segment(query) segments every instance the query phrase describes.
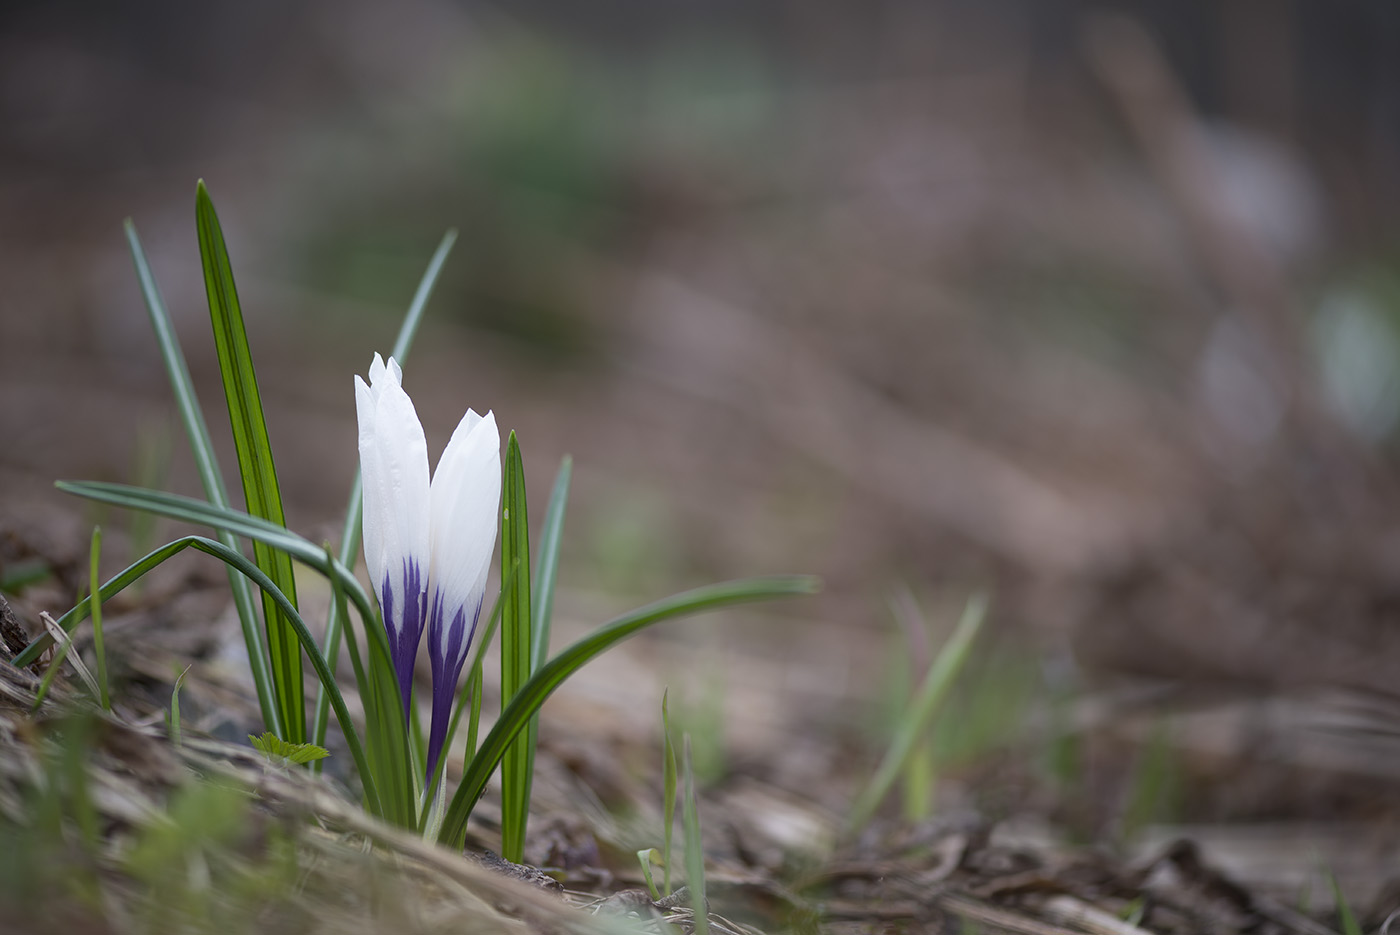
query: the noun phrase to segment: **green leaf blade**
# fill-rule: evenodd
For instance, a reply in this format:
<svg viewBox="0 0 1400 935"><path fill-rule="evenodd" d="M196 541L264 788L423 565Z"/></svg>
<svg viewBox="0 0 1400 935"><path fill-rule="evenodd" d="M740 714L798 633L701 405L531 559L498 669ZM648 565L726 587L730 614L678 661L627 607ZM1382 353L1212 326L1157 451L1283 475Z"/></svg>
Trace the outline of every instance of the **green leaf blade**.
<svg viewBox="0 0 1400 935"><path fill-rule="evenodd" d="M93 627L94 651L101 705L104 710L111 712L111 701L108 682L104 635L102 621L99 578L99 566L102 538L101 526L95 526L92 533L89 562L89 595L100 595L91 602L91 616Z"/></svg>
<svg viewBox="0 0 1400 935"><path fill-rule="evenodd" d="M501 634L501 694L503 707L511 702L530 679L533 665L530 558L527 504L522 454L514 431L509 436L503 469L501 550L502 582L506 581L508 569L515 571L502 595ZM518 863L522 861L529 805L534 746L533 731L527 731L507 746L502 764L502 850L504 858Z"/></svg>
<svg viewBox="0 0 1400 935"><path fill-rule="evenodd" d="M324 550L284 527L226 506L222 507L206 502L176 494L108 482L57 481L54 486L59 490L89 499L130 509L144 510L173 519L218 530L266 544L340 582L359 611L367 617L374 617L368 595L348 567L337 560L328 559Z"/></svg>
<svg viewBox="0 0 1400 935"><path fill-rule="evenodd" d="M532 648L531 673L537 671L547 660L560 547L571 479L572 459L566 455L561 462L547 508L532 585Z"/></svg>
<svg viewBox="0 0 1400 935"><path fill-rule="evenodd" d="M685 834L685 848L686 882L693 914L693 923L695 935L708 935L709 929L707 888L705 879L703 845L698 812L698 803L693 774L690 735L683 736L683 762L682 767L684 788L683 819Z"/></svg>
<svg viewBox="0 0 1400 935"><path fill-rule="evenodd" d="M665 895L669 896L672 892L671 882L672 850L677 784L677 762L675 750L671 737L668 707L668 690L663 692L662 711L663 745L663 818L664 824L663 837L664 841L663 858Z"/></svg>
<svg viewBox="0 0 1400 935"><path fill-rule="evenodd" d="M276 472L244 322L224 238L212 201L201 179L197 187L196 214L200 252L215 342L248 513L285 527L285 519ZM294 742L306 741L306 715L303 696L301 651L290 623L266 591L263 595L264 620L275 690L285 735ZM295 609L296 591L290 557L256 541L253 554L257 567L265 572Z"/></svg>
<svg viewBox="0 0 1400 935"><path fill-rule="evenodd" d="M509 745L559 685L591 659L644 628L680 616L747 602L810 594L819 590L819 580L809 576L778 576L740 580L698 588L654 603L625 614L565 648L538 671L510 701L467 768L446 814L441 839L459 848L465 840L467 820Z"/></svg>

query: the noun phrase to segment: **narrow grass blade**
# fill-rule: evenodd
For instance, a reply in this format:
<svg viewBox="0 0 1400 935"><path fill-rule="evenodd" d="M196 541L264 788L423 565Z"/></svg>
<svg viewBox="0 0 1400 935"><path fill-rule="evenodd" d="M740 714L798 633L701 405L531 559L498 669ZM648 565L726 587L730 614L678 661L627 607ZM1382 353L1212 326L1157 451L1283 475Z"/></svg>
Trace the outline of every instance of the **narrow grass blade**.
<svg viewBox="0 0 1400 935"><path fill-rule="evenodd" d="M171 696L171 704L168 721L168 735L173 745L178 748L182 745L182 724L180 706L180 692L184 681L191 667L187 665L181 672L173 684Z"/></svg>
<svg viewBox="0 0 1400 935"><path fill-rule="evenodd" d="M170 518L243 536L283 552L323 574L338 579L359 612L371 620L375 615L367 594L348 566L335 559L328 559L324 547L318 546L284 527L229 507L219 507L203 501L170 493L105 482L85 482L57 481L55 488L88 499L132 509L145 510Z"/></svg>
<svg viewBox="0 0 1400 935"><path fill-rule="evenodd" d="M214 206L202 179L197 185L196 212L201 258L216 347L248 512L285 527L286 521L251 355L227 250ZM290 622L282 614L276 601L263 591L263 611L275 693L283 725L283 738L297 743L306 741L301 655ZM256 565L267 573L294 609L296 605L295 581L290 557L255 540L254 553Z"/></svg>
<svg viewBox="0 0 1400 935"><path fill-rule="evenodd" d="M402 366L407 359L427 304L438 282L443 265L458 237L457 229L449 229L445 233L422 276L396 338L391 354Z"/></svg>
<svg viewBox="0 0 1400 935"><path fill-rule="evenodd" d="M53 726L51 743L46 743L37 751L39 774L34 776L42 790L21 800L26 822L41 836L17 838L7 833L5 856L13 869L15 860L31 862L63 860L69 865L56 872L73 899L102 901L102 891L90 871L79 870L78 861L87 861L94 865L101 861L99 846L103 826L93 792L93 753L100 744L98 719L85 711L78 711L61 717ZM64 852L53 846L61 839L71 857L60 857ZM7 885L14 887L17 882L12 870L7 873ZM7 924L5 928L30 928L22 923L17 926ZM28 895L24 889L14 889L15 893ZM5 917L13 920L13 909Z"/></svg>
<svg viewBox="0 0 1400 935"><path fill-rule="evenodd" d="M911 752L901 776L902 799L902 809L904 820L911 825L926 821L931 814L937 777L933 752L929 739L925 737L920 739Z"/></svg>
<svg viewBox="0 0 1400 935"><path fill-rule="evenodd" d="M671 737L668 708L668 690L663 692L662 715L663 739L663 805L664 825L663 838L664 844L663 853L664 881L665 893L668 897L672 892L672 850L677 784L677 765L675 749Z"/></svg>
<svg viewBox="0 0 1400 935"><path fill-rule="evenodd" d="M474 668L464 688L469 705L468 730L465 745L464 762L470 762L475 755L479 739L480 715L483 703L482 672L480 661Z"/></svg>
<svg viewBox="0 0 1400 935"><path fill-rule="evenodd" d="M426 764L425 760L427 743L425 734L423 730L419 705L412 705L409 710L408 729L409 748L411 755L412 772L416 782L421 787L425 780Z"/></svg>
<svg viewBox="0 0 1400 935"><path fill-rule="evenodd" d="M1118 836L1125 842L1134 841L1151 823L1176 824L1180 817L1175 812L1179 800L1180 770L1179 755L1172 742L1170 721L1165 717L1157 720L1135 759L1118 825Z"/></svg>
<svg viewBox="0 0 1400 935"><path fill-rule="evenodd" d="M405 804L395 798L393 786L407 786L405 782L395 782L392 777L406 772L409 757L405 748L406 739L396 673L391 664L387 664L387 671L381 667L387 656L387 649L381 652L375 648L378 641L372 638L366 640L370 661L369 667L362 660L359 643L344 607L345 589L333 578L333 602L342 605L339 612L345 622L344 639L364 711L367 754L373 771L378 778L376 784L387 816L406 812ZM382 626L376 619L360 617L366 628L382 631ZM396 769L393 765L395 752L403 765ZM330 693L324 692L328 705Z"/></svg>
<svg viewBox="0 0 1400 935"><path fill-rule="evenodd" d="M1326 876L1333 893L1340 928L1342 935L1362 935L1363 931L1342 891L1334 873L1328 869Z"/></svg>
<svg viewBox="0 0 1400 935"><path fill-rule="evenodd" d="M154 425L143 425L136 436L136 453L133 478L136 485L157 489L165 487L171 462L171 432L165 424L158 423ZM150 551L156 540L156 517L142 513L131 515L127 528L129 557L136 557Z"/></svg>
<svg viewBox="0 0 1400 935"><path fill-rule="evenodd" d="M444 235L420 281L398 333L391 355L403 366L406 362L428 301L438 281L443 265L458 236L456 229L449 229ZM346 568L353 568L359 548L362 529L362 486L358 469L347 504L338 559ZM339 653L344 621L333 608L328 617L322 652L334 669ZM323 744L329 714L328 699L323 689L318 694L314 711L312 730L313 743ZM318 761L311 768L319 773L320 765Z"/></svg>
<svg viewBox="0 0 1400 935"><path fill-rule="evenodd" d="M808 576L780 576L739 580L695 589L654 603L625 614L569 646L548 662L519 690L501 714L470 763L448 809L443 829L443 840L458 848L465 842L467 820L510 743L563 681L600 653L646 627L676 617L746 602L815 593L820 581Z"/></svg>
<svg viewBox="0 0 1400 935"><path fill-rule="evenodd" d="M357 468L346 510L338 561L347 568L353 568L360 545L362 510L362 481ZM322 644L323 652L334 672L337 667L345 624L343 602L333 601L327 616L326 629ZM312 742L318 745L324 744L329 717L329 698L324 688L319 688L314 709L311 733ZM321 761L315 761L311 767L314 773L321 772Z"/></svg>
<svg viewBox="0 0 1400 935"><path fill-rule="evenodd" d="M531 597L532 603L532 649L531 672L537 671L547 660L560 547L571 479L572 459L566 455L561 462L548 504L541 536L538 559L534 568Z"/></svg>
<svg viewBox="0 0 1400 935"><path fill-rule="evenodd" d="M532 643L531 584L527 504L522 456L516 434L512 431L509 436L503 469L501 546L502 580L507 569L516 570L509 589L502 592L501 634L501 695L503 708L511 701L532 676ZM533 761L533 734L527 730L507 746L501 763L502 857L519 864L523 859L524 841L529 809L530 783Z"/></svg>
<svg viewBox="0 0 1400 935"><path fill-rule="evenodd" d="M108 682L101 610L102 602L96 599L92 604L91 614L94 639L94 657L97 671L96 675L100 704L104 710L111 712L111 702ZM99 566L102 539L101 526L95 526L91 537L89 569L89 594L98 594L100 586Z"/></svg>
<svg viewBox="0 0 1400 935"><path fill-rule="evenodd" d="M693 916L693 923L695 935L708 935L709 927L707 891L705 879L703 845L698 814L698 806L693 775L690 738L687 733L683 739L683 762L682 767L684 786L683 821L685 830L685 853L687 884Z"/></svg>
<svg viewBox="0 0 1400 935"><path fill-rule="evenodd" d="M212 505L229 507L227 488L219 468L215 452L182 350L133 223L129 218L124 226L147 309L206 497ZM251 672L265 726L277 733L282 733L280 713L275 701L265 642L257 618L250 587L246 579L229 568L228 573L231 591L247 648ZM228 548L238 548L235 536L220 530L218 537Z"/></svg>
<svg viewBox="0 0 1400 935"><path fill-rule="evenodd" d="M572 458L565 456L558 471L548 506L540 545L539 560L533 571L533 580L530 590L530 651L529 674L534 674L544 663L548 654L558 559L572 467ZM516 747L523 747L523 789L515 803L519 811L512 817L519 821L518 844L522 851L532 795L534 758L537 746L539 717L537 713L531 720L523 738L516 741ZM525 494L522 471L517 471L519 486L518 494L522 505L520 522L526 536L524 548L528 553L528 529L524 513ZM506 765L512 763L508 751ZM525 568L526 575L531 575L531 569ZM503 767L503 782L506 773Z"/></svg>
<svg viewBox="0 0 1400 935"><path fill-rule="evenodd" d="M228 506L219 506L194 498L162 491L103 481L70 481L60 480L55 482L56 489L89 499L130 509L145 510L170 518L198 525L214 527L288 552L297 559L312 564L324 564L324 549L283 526Z"/></svg>
<svg viewBox="0 0 1400 935"><path fill-rule="evenodd" d="M145 572L187 547L189 543L178 540L153 551L103 584L98 592L98 601L107 601L133 583ZM56 642L54 634L46 633L31 642L11 663L18 668L32 664L40 654ZM89 615L92 600L90 595L57 619L56 624L63 634L70 634L77 625Z"/></svg>
<svg viewBox="0 0 1400 935"><path fill-rule="evenodd" d="M900 773L946 697L968 657L973 641L985 618L988 602L985 595L977 594L969 601L955 630L938 654L919 687L907 711L898 724L890 745L875 774L854 801L847 825L847 832L857 831L868 822Z"/></svg>
<svg viewBox="0 0 1400 935"><path fill-rule="evenodd" d="M470 763L476 756L479 734L480 718L483 701L483 667L485 656L499 627L501 609L505 592L517 571L513 569L502 585L502 592L497 597L490 620L476 650L476 655L467 681L463 687L464 697L468 699L468 731L465 746L464 762ZM460 717L463 713L459 703L455 716ZM455 735L455 726L448 732Z"/></svg>

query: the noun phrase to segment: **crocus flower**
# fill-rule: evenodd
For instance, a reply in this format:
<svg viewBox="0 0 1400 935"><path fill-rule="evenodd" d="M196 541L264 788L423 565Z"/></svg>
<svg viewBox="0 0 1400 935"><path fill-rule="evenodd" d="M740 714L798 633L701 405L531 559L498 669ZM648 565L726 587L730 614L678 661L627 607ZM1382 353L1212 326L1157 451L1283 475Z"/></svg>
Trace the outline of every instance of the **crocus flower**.
<svg viewBox="0 0 1400 935"><path fill-rule="evenodd" d="M414 664L423 629L427 626L433 682L433 711L429 739L428 772L430 777L445 740L456 687L480 614L497 531L501 487L500 438L492 412L481 416L469 409L457 426L430 480L424 433L410 397L402 390L402 370L392 357L386 365L377 353L369 369L369 383L355 376L363 497L363 538L367 568L379 596L393 662L408 717Z"/></svg>

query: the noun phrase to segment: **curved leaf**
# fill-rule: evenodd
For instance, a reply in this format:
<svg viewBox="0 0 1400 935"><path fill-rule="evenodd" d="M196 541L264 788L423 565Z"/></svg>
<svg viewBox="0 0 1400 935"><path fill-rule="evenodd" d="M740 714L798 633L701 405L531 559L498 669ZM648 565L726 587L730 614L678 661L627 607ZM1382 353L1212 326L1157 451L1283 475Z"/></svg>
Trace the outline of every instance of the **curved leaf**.
<svg viewBox="0 0 1400 935"><path fill-rule="evenodd" d="M199 536L186 536L157 548L113 577L100 588L96 596L99 601L109 600L155 567L189 547L217 557L244 575L276 604L279 611L284 614L294 634L307 654L316 673L330 691L330 703L340 724L360 776L371 811L378 815L383 813L374 777L370 770L360 738L332 675L309 630L286 596L264 572L239 552L217 541ZM56 621L68 633L89 614L93 596L89 596ZM42 650L41 641L36 639L15 661L16 666L25 665Z"/></svg>
<svg viewBox="0 0 1400 935"><path fill-rule="evenodd" d="M286 553L292 558L328 576L334 576L345 589L348 597L366 619L374 619L374 612L368 596L349 568L342 562L328 557L325 550L282 526L229 507L221 507L205 501L166 492L107 482L57 481L54 486L59 490L89 499L132 509L144 510L174 519L243 536Z"/></svg>
<svg viewBox="0 0 1400 935"><path fill-rule="evenodd" d="M469 764L445 816L441 839L460 849L465 839L467 819L512 740L563 681L600 653L646 627L676 617L746 602L815 593L820 580L809 576L778 576L740 580L694 589L634 610L565 648L534 675L511 700Z"/></svg>

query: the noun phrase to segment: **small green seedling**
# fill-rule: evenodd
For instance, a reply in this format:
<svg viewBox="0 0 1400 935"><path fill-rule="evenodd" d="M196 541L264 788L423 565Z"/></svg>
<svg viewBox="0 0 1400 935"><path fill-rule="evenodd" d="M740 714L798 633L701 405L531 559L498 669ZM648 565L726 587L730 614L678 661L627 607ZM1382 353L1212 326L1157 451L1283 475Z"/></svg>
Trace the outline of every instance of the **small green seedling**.
<svg viewBox="0 0 1400 935"><path fill-rule="evenodd" d="M265 732L260 736L249 735L249 742L265 756L271 765L282 767L306 764L329 756L329 750L309 743L292 743L282 740L270 732Z"/></svg>
<svg viewBox="0 0 1400 935"><path fill-rule="evenodd" d="M653 900L657 901L663 898L663 894L658 889L653 878L652 864L663 860L661 853L654 848L644 848L637 851L636 853L646 886Z"/></svg>
<svg viewBox="0 0 1400 935"><path fill-rule="evenodd" d="M951 689L966 662L975 637L985 619L988 603L986 595L977 594L970 599L956 628L938 654L896 727L895 734L875 774L855 799L847 823L847 833L854 833L865 826L907 765Z"/></svg>
<svg viewBox="0 0 1400 935"><path fill-rule="evenodd" d="M678 773L675 750L671 737L668 708L668 689L663 694L661 713L663 756L663 849L645 848L637 851L637 857L647 886L654 901L672 895L672 848ZM653 879L652 865L656 861L663 869L663 887L659 890Z"/></svg>

